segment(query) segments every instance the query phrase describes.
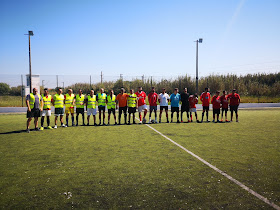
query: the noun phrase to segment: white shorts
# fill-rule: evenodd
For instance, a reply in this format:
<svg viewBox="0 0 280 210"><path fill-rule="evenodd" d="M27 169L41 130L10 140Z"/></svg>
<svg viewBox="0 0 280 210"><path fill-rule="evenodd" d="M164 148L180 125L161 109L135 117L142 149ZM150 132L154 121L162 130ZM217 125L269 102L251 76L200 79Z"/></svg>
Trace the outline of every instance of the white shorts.
<svg viewBox="0 0 280 210"><path fill-rule="evenodd" d="M147 105L145 104L143 105L138 107L138 112L142 112L143 110L147 109Z"/></svg>
<svg viewBox="0 0 280 210"><path fill-rule="evenodd" d="M42 116L51 116L51 110L43 110L42 112Z"/></svg>
<svg viewBox="0 0 280 210"><path fill-rule="evenodd" d="M192 112L196 112L196 108L190 108L190 110L188 111Z"/></svg>
<svg viewBox="0 0 280 210"><path fill-rule="evenodd" d="M88 108L87 110L87 114L89 117L92 113L93 116L95 116L97 112L96 109L92 108Z"/></svg>

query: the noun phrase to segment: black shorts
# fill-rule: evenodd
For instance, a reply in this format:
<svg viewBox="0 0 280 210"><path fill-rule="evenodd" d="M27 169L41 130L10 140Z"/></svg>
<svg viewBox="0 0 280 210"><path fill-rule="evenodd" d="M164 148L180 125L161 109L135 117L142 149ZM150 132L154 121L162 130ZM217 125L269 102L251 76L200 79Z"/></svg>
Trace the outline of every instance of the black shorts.
<svg viewBox="0 0 280 210"><path fill-rule="evenodd" d="M179 107L171 107L171 111L172 113L175 112L179 112Z"/></svg>
<svg viewBox="0 0 280 210"><path fill-rule="evenodd" d="M105 106L98 106L98 111L100 112L101 111L105 112Z"/></svg>
<svg viewBox="0 0 280 210"><path fill-rule="evenodd" d="M213 114L220 114L220 109L213 109Z"/></svg>
<svg viewBox="0 0 280 210"><path fill-rule="evenodd" d="M203 112L204 110L209 111L209 106L203 106Z"/></svg>
<svg viewBox="0 0 280 210"><path fill-rule="evenodd" d="M127 106L123 107L119 107L119 113L121 116L122 112L125 114L127 113Z"/></svg>
<svg viewBox="0 0 280 210"><path fill-rule="evenodd" d="M109 114L113 113L115 116L115 108L110 108L112 109L108 109L108 114Z"/></svg>
<svg viewBox="0 0 280 210"><path fill-rule="evenodd" d="M136 107L128 107L128 113L135 113L136 111Z"/></svg>
<svg viewBox="0 0 280 210"><path fill-rule="evenodd" d="M236 113L238 109L238 105L230 105L230 111L235 111Z"/></svg>
<svg viewBox="0 0 280 210"><path fill-rule="evenodd" d="M228 108L222 108L222 112L223 111L227 112L228 110Z"/></svg>
<svg viewBox="0 0 280 210"><path fill-rule="evenodd" d="M63 108L55 108L55 115L62 115L63 117L64 113L64 112Z"/></svg>
<svg viewBox="0 0 280 210"><path fill-rule="evenodd" d="M163 109L167 111L168 111L168 106L160 106L160 110L162 111Z"/></svg>
<svg viewBox="0 0 280 210"><path fill-rule="evenodd" d="M40 117L41 113L40 109L36 108L32 108L34 109L31 109L30 113L28 110L27 113L27 118Z"/></svg>
<svg viewBox="0 0 280 210"><path fill-rule="evenodd" d="M76 108L76 114L84 114L84 108Z"/></svg>
<svg viewBox="0 0 280 210"><path fill-rule="evenodd" d="M181 112L186 112L184 111L189 112L189 106L181 106Z"/></svg>

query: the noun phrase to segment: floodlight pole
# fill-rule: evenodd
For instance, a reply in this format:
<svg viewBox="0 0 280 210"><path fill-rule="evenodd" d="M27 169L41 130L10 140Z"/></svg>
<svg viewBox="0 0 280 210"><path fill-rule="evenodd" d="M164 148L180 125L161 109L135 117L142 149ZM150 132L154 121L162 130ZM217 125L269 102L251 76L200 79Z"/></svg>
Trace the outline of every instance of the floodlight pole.
<svg viewBox="0 0 280 210"><path fill-rule="evenodd" d="M31 63L31 49L30 38L30 34L29 36L29 75L30 89L30 93L32 93L32 83L31 78L32 78Z"/></svg>
<svg viewBox="0 0 280 210"><path fill-rule="evenodd" d="M202 43L203 39L201 37L200 39L195 41L196 43L196 92L198 95L198 43Z"/></svg>
<svg viewBox="0 0 280 210"><path fill-rule="evenodd" d="M33 33L33 31L28 31L28 34L24 34L29 36L29 79L30 93L32 93L32 78L31 63L31 47L30 36L31 36L35 35Z"/></svg>

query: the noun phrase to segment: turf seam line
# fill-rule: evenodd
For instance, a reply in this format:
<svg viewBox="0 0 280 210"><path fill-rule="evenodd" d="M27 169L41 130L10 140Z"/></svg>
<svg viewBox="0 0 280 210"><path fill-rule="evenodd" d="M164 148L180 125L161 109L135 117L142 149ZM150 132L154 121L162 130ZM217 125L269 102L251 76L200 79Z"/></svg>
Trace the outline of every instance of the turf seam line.
<svg viewBox="0 0 280 210"><path fill-rule="evenodd" d="M192 152L187 149L171 139L160 132L151 126L147 124L144 124L153 130L157 133L185 151L202 162L206 165L208 166L225 177L239 186L250 193L256 197L269 205L274 208L278 210L280 210L280 207L274 203L263 196L254 191L239 181L229 175L208 162Z"/></svg>

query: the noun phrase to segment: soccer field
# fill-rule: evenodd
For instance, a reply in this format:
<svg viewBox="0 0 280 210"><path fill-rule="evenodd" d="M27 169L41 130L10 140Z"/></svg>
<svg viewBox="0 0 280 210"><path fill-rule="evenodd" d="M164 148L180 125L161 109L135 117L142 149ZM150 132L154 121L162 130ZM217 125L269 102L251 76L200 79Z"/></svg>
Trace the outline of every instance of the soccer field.
<svg viewBox="0 0 280 210"><path fill-rule="evenodd" d="M0 154L1 159L0 184L0 207L12 209L17 208L53 208L57 209L70 208L121 209L135 208L160 209L219 209L223 208L234 209L268 209L272 207L200 161L156 132L146 125L95 126L85 126L61 128L39 132L32 131L28 134L24 132L26 123L25 115L0 115L0 139L1 143ZM239 110L239 123L170 123L152 124L150 126L232 177L280 207L280 109L264 109L262 110ZM53 116L51 120L53 126Z"/></svg>

